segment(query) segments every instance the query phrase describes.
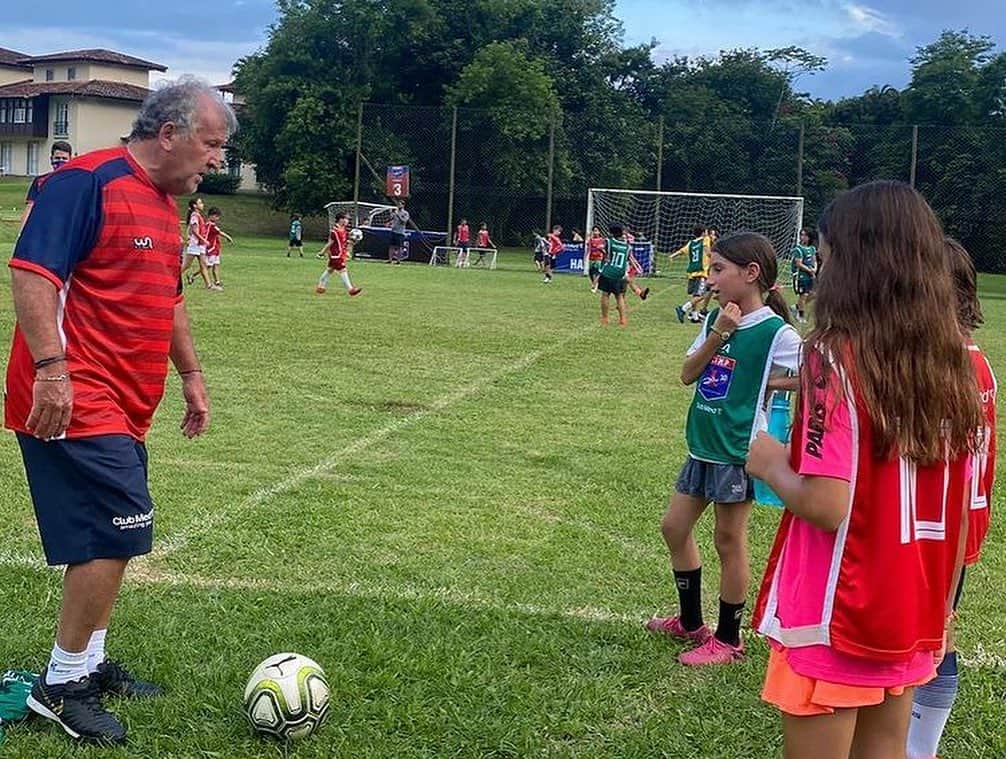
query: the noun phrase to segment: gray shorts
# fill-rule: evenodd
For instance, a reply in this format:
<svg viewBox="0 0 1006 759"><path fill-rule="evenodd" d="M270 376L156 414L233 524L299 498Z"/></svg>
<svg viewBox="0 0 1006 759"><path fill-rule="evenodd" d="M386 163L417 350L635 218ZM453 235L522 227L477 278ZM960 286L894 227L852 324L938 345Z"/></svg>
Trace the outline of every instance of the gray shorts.
<svg viewBox="0 0 1006 759"><path fill-rule="evenodd" d="M754 495L753 479L749 477L743 466L737 465L709 463L695 459L689 456L680 473L675 486L677 492L687 495L705 499L706 501L725 504L738 503L753 499Z"/></svg>

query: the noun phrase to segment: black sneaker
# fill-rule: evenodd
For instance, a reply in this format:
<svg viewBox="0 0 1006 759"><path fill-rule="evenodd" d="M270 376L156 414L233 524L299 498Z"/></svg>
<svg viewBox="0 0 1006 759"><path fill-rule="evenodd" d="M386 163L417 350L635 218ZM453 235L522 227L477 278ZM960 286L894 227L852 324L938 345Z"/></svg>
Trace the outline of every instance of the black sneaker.
<svg viewBox="0 0 1006 759"><path fill-rule="evenodd" d="M159 696L163 694L163 689L158 685L148 682L138 680L131 674L118 662L107 659L98 665L96 671L90 676L102 694L130 698L150 698Z"/></svg>
<svg viewBox="0 0 1006 759"><path fill-rule="evenodd" d="M46 685L43 674L35 683L26 702L30 710L59 724L67 734L76 739L92 743L107 744L122 744L126 738L126 729L113 714L107 711L102 702L96 683L90 676L61 685Z"/></svg>
<svg viewBox="0 0 1006 759"><path fill-rule="evenodd" d="M643 289L640 295L640 299L644 301L646 300L648 296L650 291L649 287Z"/></svg>

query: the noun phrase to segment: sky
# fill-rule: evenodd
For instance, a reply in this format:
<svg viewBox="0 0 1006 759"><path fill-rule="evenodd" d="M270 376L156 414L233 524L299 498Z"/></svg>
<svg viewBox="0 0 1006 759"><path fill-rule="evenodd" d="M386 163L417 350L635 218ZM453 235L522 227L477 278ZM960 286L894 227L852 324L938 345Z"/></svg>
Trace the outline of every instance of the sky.
<svg viewBox="0 0 1006 759"><path fill-rule="evenodd" d="M859 94L872 85L906 86L910 77L910 59L918 47L934 40L944 28L968 28L1006 46L1006 14L1002 10L1003 0L715 0L616 0L616 15L623 20L626 44L637 44L657 40L654 56L659 62L675 56L715 55L719 50L746 47L770 48L797 45L828 59L828 71L799 77L796 88L817 97L832 99ZM154 74L153 81L192 73L216 84L230 81L232 63L264 46L270 25L278 18L274 0L174 0L169 5L157 0L103 0L97 3L82 3L77 0L54 0L41 6L25 2L5 4L5 23L0 29L0 46L35 55L71 49L105 47L168 66L167 74Z"/></svg>
<svg viewBox="0 0 1006 759"><path fill-rule="evenodd" d="M801 75L795 88L819 98L832 99L860 94L873 85L891 85L901 89L910 82L911 60L918 48L935 40L944 29L968 29L973 33L990 35L1001 48L1006 42L1006 17L1001 0L780 0L616 0L616 14L624 22L626 43L637 44L657 40L654 57L659 61L678 56L714 55L721 49L756 47L767 49L795 45L828 59L827 71Z"/></svg>

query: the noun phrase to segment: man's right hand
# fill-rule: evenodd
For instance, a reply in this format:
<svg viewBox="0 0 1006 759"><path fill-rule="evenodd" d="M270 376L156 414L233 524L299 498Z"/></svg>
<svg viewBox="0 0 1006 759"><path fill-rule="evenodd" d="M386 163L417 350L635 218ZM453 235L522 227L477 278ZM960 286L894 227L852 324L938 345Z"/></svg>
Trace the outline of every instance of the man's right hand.
<svg viewBox="0 0 1006 759"><path fill-rule="evenodd" d="M33 403L25 426L37 439L46 440L61 437L69 426L73 407L73 387L64 361L37 372L33 387Z"/></svg>

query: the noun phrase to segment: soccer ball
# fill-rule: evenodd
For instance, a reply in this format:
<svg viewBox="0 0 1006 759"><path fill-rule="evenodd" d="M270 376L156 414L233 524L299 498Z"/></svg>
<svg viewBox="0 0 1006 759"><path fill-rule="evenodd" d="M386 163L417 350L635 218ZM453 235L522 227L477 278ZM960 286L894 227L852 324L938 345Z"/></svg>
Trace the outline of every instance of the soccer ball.
<svg viewBox="0 0 1006 759"><path fill-rule="evenodd" d="M349 233L349 238L354 242L359 242L363 237L363 231L358 228L352 228Z"/></svg>
<svg viewBox="0 0 1006 759"><path fill-rule="evenodd" d="M318 664L309 658L293 653L280 653L267 658L254 670L245 688L244 703L247 718L255 731L283 740L298 740L311 734L320 726L328 713L330 692L324 672Z"/></svg>

